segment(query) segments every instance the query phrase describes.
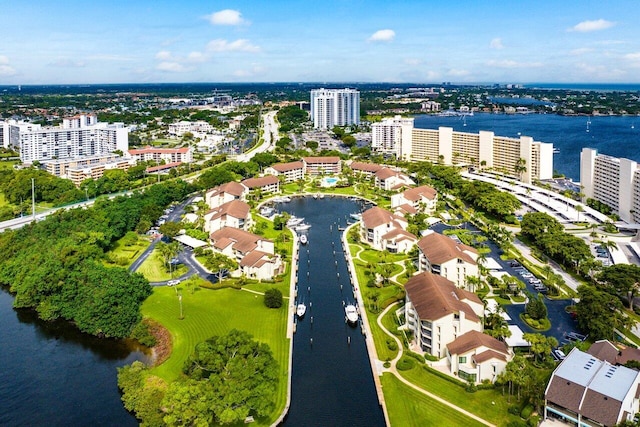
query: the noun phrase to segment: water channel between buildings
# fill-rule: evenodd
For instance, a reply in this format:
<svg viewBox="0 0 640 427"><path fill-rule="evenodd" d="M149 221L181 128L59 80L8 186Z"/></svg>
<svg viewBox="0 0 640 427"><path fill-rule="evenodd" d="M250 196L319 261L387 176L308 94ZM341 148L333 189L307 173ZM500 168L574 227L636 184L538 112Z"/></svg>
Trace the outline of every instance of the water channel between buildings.
<svg viewBox="0 0 640 427"><path fill-rule="evenodd" d="M277 205L278 209L305 219L312 226L307 232L309 243L300 247L298 278L298 301L307 304L307 311L303 319L297 321L297 329L294 335L291 404L284 426L363 426L372 427L385 425L382 409L379 405L371 367L361 326L353 327L345 322L344 304L355 301L341 241L342 232L337 229L346 226L350 213L361 212L363 203L346 198L317 198L295 198L289 203Z"/></svg>

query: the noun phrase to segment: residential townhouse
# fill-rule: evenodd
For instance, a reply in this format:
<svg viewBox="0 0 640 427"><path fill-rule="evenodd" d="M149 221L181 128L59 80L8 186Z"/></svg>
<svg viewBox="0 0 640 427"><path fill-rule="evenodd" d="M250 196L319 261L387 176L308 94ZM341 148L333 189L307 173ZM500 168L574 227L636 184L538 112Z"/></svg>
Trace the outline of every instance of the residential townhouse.
<svg viewBox="0 0 640 427"><path fill-rule="evenodd" d="M454 342L457 338L471 331L483 332L481 317L484 313L484 305L477 295L457 287L452 282L441 276L426 271L410 278L405 285L406 296L405 313L405 327L412 331L415 343L421 351L439 358L447 357L447 344Z"/></svg>
<svg viewBox="0 0 640 427"><path fill-rule="evenodd" d="M414 186L416 184L408 175L385 167L374 173L375 183L374 185L382 190L387 191L397 190L404 187Z"/></svg>
<svg viewBox="0 0 640 427"><path fill-rule="evenodd" d="M348 167L355 173L366 176L373 176L376 172L385 167L380 165L371 163L353 161L349 163Z"/></svg>
<svg viewBox="0 0 640 427"><path fill-rule="evenodd" d="M170 163L189 163L193 160L191 147L173 148L160 148L148 146L140 149L132 149L128 151L130 157L138 161L150 161Z"/></svg>
<svg viewBox="0 0 640 427"><path fill-rule="evenodd" d="M285 183L295 182L304 179L304 165L302 161L293 161L295 162L282 163L278 163L270 166L264 169L265 174L273 175L278 177L280 176L284 176Z"/></svg>
<svg viewBox="0 0 640 427"><path fill-rule="evenodd" d="M376 250L386 250L392 253L406 253L416 244L417 240L416 236L406 231L407 223L406 219L401 216L393 214L379 207L374 207L369 209L362 214L362 220L360 226L360 232L361 240L368 243Z"/></svg>
<svg viewBox="0 0 640 427"><path fill-rule="evenodd" d="M459 287L467 288L467 277L472 276L478 276L479 269L477 262L478 254L477 250L469 246L458 243L449 237L435 232L429 229L427 234L419 240L417 244L419 249L418 271L427 271L444 277L454 283Z"/></svg>
<svg viewBox="0 0 640 427"><path fill-rule="evenodd" d="M435 212L438 199L437 191L433 188L428 186L420 186L405 190L405 191L391 196L391 208L397 208L406 205L404 208L406 211L406 206L410 206L414 211L430 214Z"/></svg>
<svg viewBox="0 0 640 427"><path fill-rule="evenodd" d="M276 193L280 191L280 181L277 176L271 175L267 175L262 177L256 178L249 178L242 181L241 184L246 187L250 191L254 191L259 190L263 193Z"/></svg>
<svg viewBox="0 0 640 427"><path fill-rule="evenodd" d="M251 221L250 206L245 202L238 200L232 200L208 211L204 216L204 231L210 233L225 227L231 227L246 230L250 227Z"/></svg>
<svg viewBox="0 0 640 427"><path fill-rule="evenodd" d="M512 360L513 353L504 342L498 340L488 335L476 330L472 330L459 336L453 341L447 344L447 360L449 365L450 371L463 380L476 383L480 383L486 380L494 383L499 375L504 371L508 362Z"/></svg>
<svg viewBox="0 0 640 427"><path fill-rule="evenodd" d="M339 157L335 156L325 156L323 157L303 157L302 161L304 165L305 175L331 175L341 173L341 161Z"/></svg>
<svg viewBox="0 0 640 427"><path fill-rule="evenodd" d="M226 183L208 190L205 194L205 201L209 208L213 209L222 205L223 204L233 200L242 200L247 192L248 190L245 186L240 183L233 181Z"/></svg>
<svg viewBox="0 0 640 427"><path fill-rule="evenodd" d="M239 265L239 273L251 278L262 280L266 280L271 279L281 272L282 264L279 256L275 255L273 241L237 228L229 227L225 227L210 234L210 239L214 250L237 261Z"/></svg>
<svg viewBox="0 0 640 427"><path fill-rule="evenodd" d="M544 418L552 417L561 419L578 426L613 426L625 421L632 421L639 410L640 372L623 366L615 366L606 361L601 360L588 353L583 352L574 347L554 371L545 390Z"/></svg>

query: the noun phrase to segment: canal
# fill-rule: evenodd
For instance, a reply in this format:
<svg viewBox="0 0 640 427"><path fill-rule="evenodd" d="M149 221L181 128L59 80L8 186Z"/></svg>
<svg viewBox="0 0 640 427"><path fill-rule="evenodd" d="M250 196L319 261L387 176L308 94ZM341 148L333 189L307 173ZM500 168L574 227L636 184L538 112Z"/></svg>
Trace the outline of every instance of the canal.
<svg viewBox="0 0 640 427"><path fill-rule="evenodd" d="M364 208L362 202L341 198L307 198L294 198L291 202L278 205L278 209L305 219L311 227L307 232L308 244L300 247L298 279L298 300L307 304L307 311L303 319L298 320L296 332L294 336L291 403L284 425L289 426L363 426L372 427L385 425L383 414L378 400L364 337L361 326L353 327L345 322L344 304L355 301L341 241L342 232L337 229L346 225L350 213L359 212Z"/></svg>

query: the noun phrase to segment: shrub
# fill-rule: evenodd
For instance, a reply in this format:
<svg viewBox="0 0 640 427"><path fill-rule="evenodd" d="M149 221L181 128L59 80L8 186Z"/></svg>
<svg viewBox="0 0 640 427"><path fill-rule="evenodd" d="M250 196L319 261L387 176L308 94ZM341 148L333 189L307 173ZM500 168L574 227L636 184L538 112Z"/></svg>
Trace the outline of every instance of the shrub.
<svg viewBox="0 0 640 427"><path fill-rule="evenodd" d="M141 321L134 327L129 338L137 340L141 344L147 347L152 347L156 345L156 339L152 334L150 330L149 324L144 321Z"/></svg>
<svg viewBox="0 0 640 427"><path fill-rule="evenodd" d="M387 338L386 341L387 348L391 351L396 351L398 350L398 346L396 341L395 340L391 338Z"/></svg>
<svg viewBox="0 0 640 427"><path fill-rule="evenodd" d="M424 363L425 361L425 360L423 356L417 353L409 351L407 351L406 350L405 355L412 358L421 363Z"/></svg>
<svg viewBox="0 0 640 427"><path fill-rule="evenodd" d="M508 411L510 414L518 416L520 415L521 411L520 407L517 405L511 405L510 407L509 405Z"/></svg>
<svg viewBox="0 0 640 427"><path fill-rule="evenodd" d="M540 421L540 417L539 415L535 415L528 419L527 423L529 427L536 427L539 425Z"/></svg>
<svg viewBox="0 0 640 427"><path fill-rule="evenodd" d="M439 359L439 358L433 355L429 354L425 354L424 357L427 361L438 361Z"/></svg>
<svg viewBox="0 0 640 427"><path fill-rule="evenodd" d="M396 363L396 368L401 371L404 371L412 369L415 365L415 361L411 358L406 356L404 356Z"/></svg>
<svg viewBox="0 0 640 427"><path fill-rule="evenodd" d="M525 406L520 413L520 417L524 419L528 419L531 415L534 409L532 405L530 404L529 404Z"/></svg>
<svg viewBox="0 0 640 427"><path fill-rule="evenodd" d="M466 391L470 393L475 393L478 389L474 382L469 381L469 382L465 388Z"/></svg>
<svg viewBox="0 0 640 427"><path fill-rule="evenodd" d="M269 308L278 308L282 307L283 303L283 299L282 292L275 288L269 288L265 293L264 297L264 301L265 305Z"/></svg>
<svg viewBox="0 0 640 427"><path fill-rule="evenodd" d="M507 427L527 427L527 423L525 421L519 420L512 420L514 421L510 421L507 425Z"/></svg>
<svg viewBox="0 0 640 427"><path fill-rule="evenodd" d="M389 361L385 361L383 365L385 369L386 367L387 369L390 368L391 364Z"/></svg>

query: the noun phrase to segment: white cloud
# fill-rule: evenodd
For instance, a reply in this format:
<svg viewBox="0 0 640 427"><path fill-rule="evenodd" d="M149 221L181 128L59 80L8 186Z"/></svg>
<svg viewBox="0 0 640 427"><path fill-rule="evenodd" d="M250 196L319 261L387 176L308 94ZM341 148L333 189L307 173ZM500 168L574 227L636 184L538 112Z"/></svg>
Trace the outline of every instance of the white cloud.
<svg viewBox="0 0 640 427"><path fill-rule="evenodd" d="M241 69L234 71L233 76L239 78L245 78L254 77L265 74L267 70L266 68L258 64L254 64L250 69Z"/></svg>
<svg viewBox="0 0 640 427"><path fill-rule="evenodd" d="M0 55L0 76L12 76L16 74L16 71L10 64L8 57L4 56L5 55Z"/></svg>
<svg viewBox="0 0 640 427"><path fill-rule="evenodd" d="M587 32L598 31L602 30L607 29L616 25L616 23L602 19L596 20L590 20L584 21L579 23L573 27L568 29L567 31L574 32Z"/></svg>
<svg viewBox="0 0 640 427"><path fill-rule="evenodd" d="M517 68L529 68L542 67L544 64L537 62L525 63L527 62L519 62L511 60L491 60L487 62L487 66L498 68L506 68L510 69Z"/></svg>
<svg viewBox="0 0 640 427"><path fill-rule="evenodd" d="M171 52L164 50L156 53L155 58L162 61L169 61L173 59Z"/></svg>
<svg viewBox="0 0 640 427"><path fill-rule="evenodd" d="M578 49L574 49L569 52L569 55L574 56L580 56L585 54L590 53L594 51L592 48L576 48Z"/></svg>
<svg viewBox="0 0 640 427"><path fill-rule="evenodd" d="M236 10L229 9L225 9L214 13L206 17L212 25L237 25L248 24L249 22L243 19L240 11Z"/></svg>
<svg viewBox="0 0 640 427"><path fill-rule="evenodd" d="M491 40L489 46L490 48L499 50L504 48L504 46L501 38L495 38Z"/></svg>
<svg viewBox="0 0 640 427"><path fill-rule="evenodd" d="M210 41L207 45L207 51L212 52L248 52L255 53L260 51L259 46L251 44L248 40L244 39L240 39L230 42L224 39L215 39Z"/></svg>
<svg viewBox="0 0 640 427"><path fill-rule="evenodd" d="M406 65L415 66L422 64L422 62L420 59L414 58L407 58L403 61Z"/></svg>
<svg viewBox="0 0 640 427"><path fill-rule="evenodd" d="M629 53L624 55L624 58L628 60L635 61L636 61L640 60L640 52L635 52L633 53Z"/></svg>
<svg viewBox="0 0 640 427"><path fill-rule="evenodd" d="M395 36L395 31L394 31L390 29L382 29L384 30L379 30L372 34L368 39L369 42L390 42L394 40Z"/></svg>
<svg viewBox="0 0 640 427"><path fill-rule="evenodd" d="M188 61L193 62L203 62L207 60L209 58L204 54L202 53L197 51L193 51L188 54L187 59Z"/></svg>
<svg viewBox="0 0 640 427"><path fill-rule="evenodd" d="M458 69L451 69L447 71L447 75L453 77L462 77L470 75L470 73L468 70Z"/></svg>
<svg viewBox="0 0 640 427"><path fill-rule="evenodd" d="M68 68L81 68L86 66L86 64L82 61L76 61L69 58L58 58L58 59L50 63L50 65L57 67Z"/></svg>
<svg viewBox="0 0 640 427"><path fill-rule="evenodd" d="M168 72L174 72L178 73L188 71L190 70L181 64L177 62L173 62L165 61L160 63L156 66L157 71L158 70Z"/></svg>

